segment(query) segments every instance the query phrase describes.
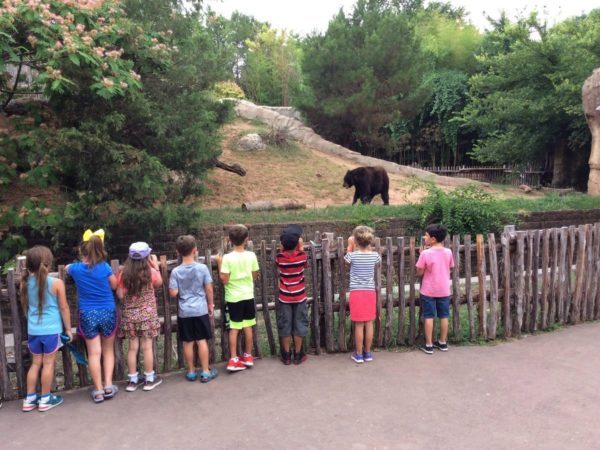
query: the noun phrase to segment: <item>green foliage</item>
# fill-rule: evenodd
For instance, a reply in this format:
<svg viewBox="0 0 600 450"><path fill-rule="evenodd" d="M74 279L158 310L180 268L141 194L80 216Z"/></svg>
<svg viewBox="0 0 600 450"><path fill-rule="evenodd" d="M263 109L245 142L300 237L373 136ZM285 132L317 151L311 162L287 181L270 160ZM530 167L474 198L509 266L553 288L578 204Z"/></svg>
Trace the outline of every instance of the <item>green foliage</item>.
<svg viewBox="0 0 600 450"><path fill-rule="evenodd" d="M446 226L450 234L474 234L500 231L503 226L508 223L514 223L516 216L511 212L499 201L476 185L466 185L447 193L432 184L426 184L427 194L419 205L421 226L424 227L431 223L441 223Z"/></svg>
<svg viewBox="0 0 600 450"><path fill-rule="evenodd" d="M213 87L213 91L217 96L219 98L225 98L244 99L245 97L244 91L234 82L230 81L222 81L217 83Z"/></svg>

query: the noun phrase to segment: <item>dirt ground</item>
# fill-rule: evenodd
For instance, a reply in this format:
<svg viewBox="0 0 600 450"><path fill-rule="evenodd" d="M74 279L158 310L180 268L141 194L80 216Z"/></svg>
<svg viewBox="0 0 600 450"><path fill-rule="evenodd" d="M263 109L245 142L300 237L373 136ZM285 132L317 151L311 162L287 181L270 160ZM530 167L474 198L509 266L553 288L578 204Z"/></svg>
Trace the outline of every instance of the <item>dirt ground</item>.
<svg viewBox="0 0 600 450"><path fill-rule="evenodd" d="M154 448L343 449L591 449L599 447L600 394L596 387L600 365L596 345L600 329L599 322L572 327L493 346L471 346L451 347L449 352L428 356L417 350L409 352L376 352L372 363L355 365L346 354L312 356L301 366L284 366L274 358L259 359L254 368L235 374L223 373L223 365L218 365L221 375L210 384L188 383L181 372L166 376L163 385L150 392L119 393L115 399L98 405L92 404L87 389L64 394L66 403L47 413L21 413L19 401L7 402L0 411L0 446L3 450L30 448L33 442L41 443L45 449L86 448L91 449Z"/></svg>
<svg viewBox="0 0 600 450"><path fill-rule="evenodd" d="M264 125L239 119L223 127L222 160L227 163L237 163L246 169L248 175L244 177L218 169L211 170L206 180L207 194L196 200L198 205L205 208L216 208L224 206L238 207L244 202L261 200L294 199L311 207L324 207L334 205L351 204L355 188L345 189L342 185L346 171L356 168L356 163L339 157L326 154L295 142L290 149L271 149L249 152L242 152L237 149L237 143L244 134L269 131ZM390 204L397 205L418 201L426 194L422 189L415 189L414 180L397 174L390 174ZM523 196L522 192L514 188L498 189L489 187L485 189L499 196ZM378 195L373 202L381 205L382 199Z"/></svg>

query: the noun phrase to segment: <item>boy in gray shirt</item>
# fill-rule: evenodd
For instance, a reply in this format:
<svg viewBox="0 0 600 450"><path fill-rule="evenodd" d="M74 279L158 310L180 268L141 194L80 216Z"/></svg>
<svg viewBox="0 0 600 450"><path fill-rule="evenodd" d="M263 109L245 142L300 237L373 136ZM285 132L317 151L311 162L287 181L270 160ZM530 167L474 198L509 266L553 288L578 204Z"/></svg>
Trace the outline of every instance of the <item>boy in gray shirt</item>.
<svg viewBox="0 0 600 450"><path fill-rule="evenodd" d="M198 375L194 363L194 344L198 345L198 353L201 366L200 381L205 383L210 381L216 377L218 373L216 368L209 369L209 350L207 340L212 338L209 316L212 316L214 311L213 282L210 272L206 265L196 262L198 252L195 237L187 235L177 237L176 244L176 249L182 260L182 264L172 270L169 283L169 293L172 298L179 298L178 307L178 328L183 344L183 351L187 367L186 380L195 381Z"/></svg>

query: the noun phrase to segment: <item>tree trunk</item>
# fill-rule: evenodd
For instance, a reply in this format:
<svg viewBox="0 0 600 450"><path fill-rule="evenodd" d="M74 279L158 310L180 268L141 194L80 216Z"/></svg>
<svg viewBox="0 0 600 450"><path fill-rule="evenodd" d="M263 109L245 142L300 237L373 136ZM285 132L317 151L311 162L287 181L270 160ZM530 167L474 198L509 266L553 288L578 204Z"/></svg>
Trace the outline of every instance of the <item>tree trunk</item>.
<svg viewBox="0 0 600 450"><path fill-rule="evenodd" d="M592 146L589 161L590 171L588 181L588 194L598 196L600 196L600 68L596 68L593 73L585 82L582 89L583 107L587 122L592 135Z"/></svg>

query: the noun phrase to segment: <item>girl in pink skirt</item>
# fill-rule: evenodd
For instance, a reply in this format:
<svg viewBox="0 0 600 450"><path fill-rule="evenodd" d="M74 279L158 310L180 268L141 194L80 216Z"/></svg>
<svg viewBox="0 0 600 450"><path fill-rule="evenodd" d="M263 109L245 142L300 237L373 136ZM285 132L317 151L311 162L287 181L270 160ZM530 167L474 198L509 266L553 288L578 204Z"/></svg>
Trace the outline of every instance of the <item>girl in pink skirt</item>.
<svg viewBox="0 0 600 450"><path fill-rule="evenodd" d="M376 313L376 297L374 277L375 265L381 263L381 256L370 248L374 237L372 228L365 226L358 226L353 231L352 235L348 239L347 253L344 258L350 266L350 317L354 324L355 350L350 357L357 363L362 363L373 359L371 348L373 337L373 323Z"/></svg>

